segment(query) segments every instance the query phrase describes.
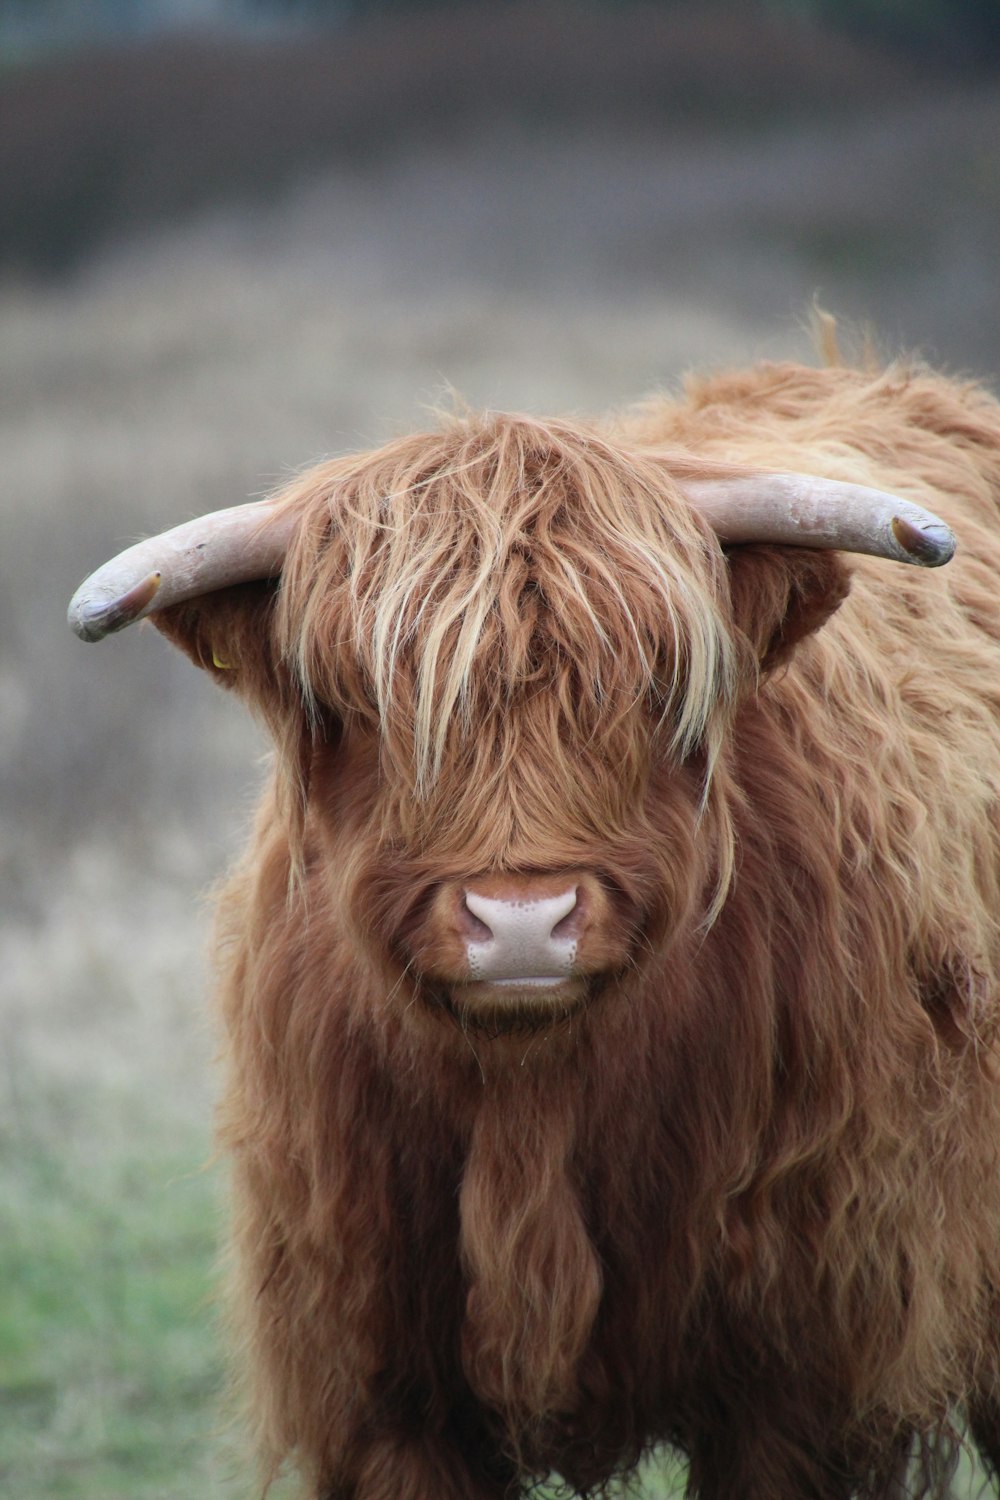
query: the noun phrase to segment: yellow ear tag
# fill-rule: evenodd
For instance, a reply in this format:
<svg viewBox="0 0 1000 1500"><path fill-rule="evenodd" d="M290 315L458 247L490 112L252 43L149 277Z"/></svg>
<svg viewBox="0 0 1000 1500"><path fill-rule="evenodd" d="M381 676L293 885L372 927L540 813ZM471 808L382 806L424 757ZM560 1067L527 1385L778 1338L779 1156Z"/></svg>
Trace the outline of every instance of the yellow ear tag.
<svg viewBox="0 0 1000 1500"><path fill-rule="evenodd" d="M212 655L213 663L216 668L222 670L232 670L234 669L232 664L221 659L213 646Z"/></svg>

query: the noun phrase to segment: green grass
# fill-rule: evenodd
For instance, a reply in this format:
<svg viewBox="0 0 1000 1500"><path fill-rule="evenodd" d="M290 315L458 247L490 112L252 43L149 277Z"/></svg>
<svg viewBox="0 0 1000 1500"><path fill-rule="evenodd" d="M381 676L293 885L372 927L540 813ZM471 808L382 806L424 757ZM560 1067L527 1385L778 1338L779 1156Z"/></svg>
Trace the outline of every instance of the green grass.
<svg viewBox="0 0 1000 1500"><path fill-rule="evenodd" d="M163 1141L108 1161L79 1139L52 1150L39 1141L0 1154L3 1231L0 1237L0 1491L14 1500L90 1500L95 1497L165 1500L219 1492L223 1477L212 1478L213 1454L221 1449L219 1343L209 1303L217 1232L217 1181L197 1166L206 1154L201 1141Z"/></svg>

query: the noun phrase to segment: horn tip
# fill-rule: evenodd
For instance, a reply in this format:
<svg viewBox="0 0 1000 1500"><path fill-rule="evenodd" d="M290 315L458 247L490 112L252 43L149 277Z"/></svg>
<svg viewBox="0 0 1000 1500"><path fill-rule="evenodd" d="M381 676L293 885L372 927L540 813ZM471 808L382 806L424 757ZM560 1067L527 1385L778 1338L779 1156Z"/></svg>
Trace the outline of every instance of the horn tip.
<svg viewBox="0 0 1000 1500"><path fill-rule="evenodd" d="M157 569L123 594L109 598L93 598L90 580L77 591L69 606L68 623L76 635L85 642L96 642L132 624L147 612L161 586L162 574Z"/></svg>
<svg viewBox="0 0 1000 1500"><path fill-rule="evenodd" d="M947 563L953 556L956 549L956 538L950 528L942 522L936 521L919 526L897 514L891 521L891 529L896 542L905 554L905 560L926 567L936 567Z"/></svg>

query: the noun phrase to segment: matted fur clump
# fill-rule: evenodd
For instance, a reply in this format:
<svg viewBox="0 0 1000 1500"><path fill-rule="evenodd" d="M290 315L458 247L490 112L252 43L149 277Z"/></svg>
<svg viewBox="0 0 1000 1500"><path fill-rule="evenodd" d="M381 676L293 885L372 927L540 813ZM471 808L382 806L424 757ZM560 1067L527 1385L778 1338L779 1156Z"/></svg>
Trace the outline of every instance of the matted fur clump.
<svg viewBox="0 0 1000 1500"><path fill-rule="evenodd" d="M1000 409L984 391L902 365L882 371L769 365L700 382L605 427L464 413L431 432L304 473L281 501L297 519L281 579L226 589L162 613L158 625L264 715L276 738L275 778L246 858L222 895L218 959L229 1068L220 1129L234 1172L234 1318L266 1475L290 1463L316 1500L510 1500L547 1471L592 1494L665 1440L690 1457L689 1495L705 1500L835 1500L943 1493L964 1424L994 1472L1000 1464L1000 989ZM928 506L958 533L958 556L939 572L785 546L723 547L684 494L690 479L753 469L795 471L882 488ZM549 1008L525 980L476 979L493 925L516 931L524 905L556 910L569 881L578 906L544 941L575 966Z"/></svg>

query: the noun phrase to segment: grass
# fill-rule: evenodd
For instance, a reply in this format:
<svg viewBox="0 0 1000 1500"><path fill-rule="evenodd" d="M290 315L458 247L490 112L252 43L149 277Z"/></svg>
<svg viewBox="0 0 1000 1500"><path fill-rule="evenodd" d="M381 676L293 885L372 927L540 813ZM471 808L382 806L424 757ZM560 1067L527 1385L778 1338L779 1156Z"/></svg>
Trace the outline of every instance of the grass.
<svg viewBox="0 0 1000 1500"><path fill-rule="evenodd" d="M0 1184L6 1222L0 1248L0 1488L7 1496L49 1500L89 1500L94 1497L166 1500L211 1492L213 1455L218 1442L220 1373L217 1337L209 1304L217 1228L217 1180L196 1165L206 1155L203 1141L166 1142L111 1160L95 1153L84 1134L52 1151L41 1142L0 1155Z"/></svg>

